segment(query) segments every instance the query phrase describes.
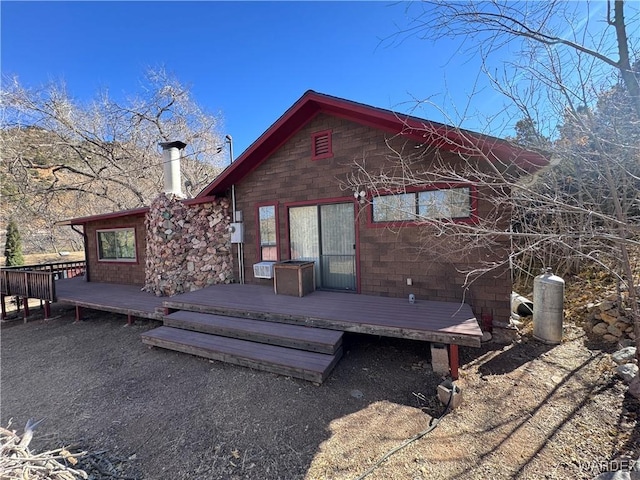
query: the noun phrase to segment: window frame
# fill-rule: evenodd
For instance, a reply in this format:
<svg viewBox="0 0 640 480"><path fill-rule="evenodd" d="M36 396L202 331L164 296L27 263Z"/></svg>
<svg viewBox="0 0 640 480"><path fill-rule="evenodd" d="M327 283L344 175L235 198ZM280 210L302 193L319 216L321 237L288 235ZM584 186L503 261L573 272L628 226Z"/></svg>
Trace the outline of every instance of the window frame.
<svg viewBox="0 0 640 480"><path fill-rule="evenodd" d="M332 134L332 129L327 129L329 130L325 130L312 133L311 138L311 159L314 161L333 157ZM326 135L328 144L327 148L327 152L322 153L318 154L317 151L316 146L317 139Z"/></svg>
<svg viewBox="0 0 640 480"><path fill-rule="evenodd" d="M96 253L98 262L111 263L138 264L138 251L137 230L135 226L124 226L122 227L102 228L96 229ZM131 231L133 234L133 243L134 258L119 257L113 258L101 258L101 245L100 234L112 232L122 232L124 231Z"/></svg>
<svg viewBox="0 0 640 480"><path fill-rule="evenodd" d="M266 202L257 204L255 209L256 233L256 250L258 262L269 261L280 261L281 256L280 251L279 215L279 207L278 202ZM266 207L274 207L275 237L275 244L263 244L262 241L260 215L260 209ZM276 255L276 259L263 259L263 247L275 247Z"/></svg>
<svg viewBox="0 0 640 480"><path fill-rule="evenodd" d="M445 221L449 222L467 224L476 224L478 221L478 210L477 187L474 183L460 182L454 183L434 183L421 187L410 187L405 189L387 190L377 195L371 192L367 195L369 204L368 221L368 226L374 228L387 227L416 226ZM461 188L469 188L469 216L464 217L432 219L416 219L412 220L406 219L374 221L374 198L395 195L413 194L415 198L414 204L417 211L413 214L418 216L419 200L419 194L423 192L457 189Z"/></svg>

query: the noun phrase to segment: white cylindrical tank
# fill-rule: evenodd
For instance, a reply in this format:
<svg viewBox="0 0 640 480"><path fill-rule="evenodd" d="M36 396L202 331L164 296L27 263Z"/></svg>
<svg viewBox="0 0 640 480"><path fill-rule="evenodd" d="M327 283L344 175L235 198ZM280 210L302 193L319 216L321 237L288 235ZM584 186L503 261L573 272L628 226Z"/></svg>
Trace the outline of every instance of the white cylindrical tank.
<svg viewBox="0 0 640 480"><path fill-rule="evenodd" d="M545 272L534 279L534 293L533 304L536 306L533 310L533 336L544 343L553 344L558 344L562 342L563 320L564 286L566 284L562 278L553 274L551 268L547 268Z"/></svg>

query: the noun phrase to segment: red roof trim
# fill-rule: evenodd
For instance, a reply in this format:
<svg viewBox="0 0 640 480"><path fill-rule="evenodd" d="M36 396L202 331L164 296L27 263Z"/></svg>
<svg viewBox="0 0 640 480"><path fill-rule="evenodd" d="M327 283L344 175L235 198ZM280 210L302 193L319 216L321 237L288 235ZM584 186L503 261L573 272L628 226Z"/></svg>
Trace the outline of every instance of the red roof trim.
<svg viewBox="0 0 640 480"><path fill-rule="evenodd" d="M532 172L548 164L548 159L540 153L526 150L501 139L414 117L332 96L322 94L309 90L297 101L206 188L197 197L223 194L232 186L257 167L293 135L320 112L347 119L395 134L399 134L438 148L475 156L483 155L490 159L507 164L514 164L528 172Z"/></svg>
<svg viewBox="0 0 640 480"><path fill-rule="evenodd" d="M140 208L127 210L96 215L65 220L56 223L56 225L62 226L69 225L82 225L93 222L131 216L137 216L144 215L149 211L149 207L142 207ZM216 201L218 198L211 196L205 196L188 199L183 199L182 202L186 205L193 205Z"/></svg>
<svg viewBox="0 0 640 480"><path fill-rule="evenodd" d="M249 173L283 144L305 124L319 112L319 105L310 97L317 94L310 89L255 141L207 187L196 196L197 197L222 194L234 184Z"/></svg>
<svg viewBox="0 0 640 480"><path fill-rule="evenodd" d="M82 225L93 222L118 218L132 216L138 216L145 215L149 211L149 207L140 208L109 213L84 217L80 217L61 221L55 224L61 226L68 225Z"/></svg>

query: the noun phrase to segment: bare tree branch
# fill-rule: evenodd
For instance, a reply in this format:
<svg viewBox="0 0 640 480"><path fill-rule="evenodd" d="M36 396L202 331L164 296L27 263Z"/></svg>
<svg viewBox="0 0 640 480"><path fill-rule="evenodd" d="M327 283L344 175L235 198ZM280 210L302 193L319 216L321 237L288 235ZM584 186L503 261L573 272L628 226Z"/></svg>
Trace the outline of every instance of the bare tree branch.
<svg viewBox="0 0 640 480"><path fill-rule="evenodd" d="M16 79L4 78L0 102L2 113L1 143L4 163L0 169L4 185L10 184L12 188L2 188L6 214L21 212L31 218L35 216L47 217L48 229L59 219L110 212L115 208L126 209L149 204L162 190L162 157L157 144L162 141L181 140L187 143L181 168L185 178L189 179L189 192L195 194L212 180L226 162L218 147L224 143L218 129L219 119L203 111L191 98L189 91L164 71L148 71L142 93L124 103L111 99L106 91L100 93L93 102L82 104L71 99L63 84L52 84L39 89L27 89Z"/></svg>

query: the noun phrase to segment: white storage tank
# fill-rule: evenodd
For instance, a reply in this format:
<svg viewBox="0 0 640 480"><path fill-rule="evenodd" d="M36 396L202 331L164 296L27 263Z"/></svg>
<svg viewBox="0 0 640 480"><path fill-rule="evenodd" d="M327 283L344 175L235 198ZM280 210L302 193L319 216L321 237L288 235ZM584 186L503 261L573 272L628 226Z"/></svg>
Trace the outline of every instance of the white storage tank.
<svg viewBox="0 0 640 480"><path fill-rule="evenodd" d="M562 342L564 290L565 283L562 278L553 274L551 268L547 268L545 272L534 279L533 318L533 336L544 343L551 344L558 344Z"/></svg>

